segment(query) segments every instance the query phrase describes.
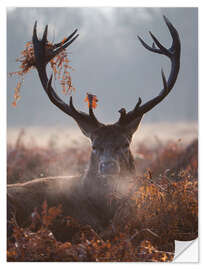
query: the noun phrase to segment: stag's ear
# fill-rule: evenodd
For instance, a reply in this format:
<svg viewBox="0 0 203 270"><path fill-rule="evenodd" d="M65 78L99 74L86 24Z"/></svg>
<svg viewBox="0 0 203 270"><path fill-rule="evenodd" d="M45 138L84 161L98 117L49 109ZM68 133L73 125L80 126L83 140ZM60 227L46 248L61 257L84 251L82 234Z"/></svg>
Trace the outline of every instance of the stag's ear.
<svg viewBox="0 0 203 270"><path fill-rule="evenodd" d="M142 114L142 116L134 118L134 119L126 123L125 124L126 134L127 132L128 136L132 137L132 136L137 129L140 123L143 116Z"/></svg>
<svg viewBox="0 0 203 270"><path fill-rule="evenodd" d="M102 124L98 123L97 124L85 121L82 119L77 120L75 119L80 129L84 135L91 139L92 135L94 132L96 130L102 126Z"/></svg>
<svg viewBox="0 0 203 270"><path fill-rule="evenodd" d="M94 127L90 126L86 123L81 121L77 121L77 123L79 127L83 134L89 138L90 138L92 133L95 129Z"/></svg>

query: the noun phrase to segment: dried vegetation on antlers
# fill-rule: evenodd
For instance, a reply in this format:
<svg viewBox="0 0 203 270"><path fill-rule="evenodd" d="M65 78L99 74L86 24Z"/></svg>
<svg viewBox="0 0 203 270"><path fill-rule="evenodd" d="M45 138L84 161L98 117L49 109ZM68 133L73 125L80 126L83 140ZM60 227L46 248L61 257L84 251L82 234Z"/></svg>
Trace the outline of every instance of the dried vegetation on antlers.
<svg viewBox="0 0 203 270"><path fill-rule="evenodd" d="M52 70L54 74L55 79L59 80L63 93L66 94L69 92L74 91L75 89L72 84L72 81L69 70L73 70L73 68L69 65L69 61L67 53L64 49L52 59L51 58L50 65ZM25 49L20 53L20 57L19 57L15 60L20 64L19 69L19 71L9 73L10 76L16 75L20 78L19 79L16 86L14 90L14 100L12 104L14 106L16 106L17 102L20 98L20 90L26 74L35 67L35 59L34 54L33 43L30 41L25 44ZM49 50L53 50L53 46L55 45L50 42L47 42L46 47L45 47L48 53ZM65 37L61 44L62 47L65 40Z"/></svg>

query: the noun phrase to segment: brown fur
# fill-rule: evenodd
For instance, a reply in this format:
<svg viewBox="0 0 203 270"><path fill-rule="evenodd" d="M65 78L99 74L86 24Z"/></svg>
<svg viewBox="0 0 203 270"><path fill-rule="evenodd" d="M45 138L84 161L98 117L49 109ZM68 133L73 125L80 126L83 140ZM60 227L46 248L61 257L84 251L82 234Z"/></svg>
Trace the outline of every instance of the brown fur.
<svg viewBox="0 0 203 270"><path fill-rule="evenodd" d="M72 217L76 219L83 224L88 224L94 227L96 230L101 231L102 227L102 218L92 205L87 199L81 189L82 185L80 177L52 177L46 178L33 180L25 183L8 185L8 217L11 217L14 212L17 221L20 226L24 227L30 225L31 221L31 215L35 208L41 209L43 202L46 201L49 207L62 205L62 209L63 215Z"/></svg>

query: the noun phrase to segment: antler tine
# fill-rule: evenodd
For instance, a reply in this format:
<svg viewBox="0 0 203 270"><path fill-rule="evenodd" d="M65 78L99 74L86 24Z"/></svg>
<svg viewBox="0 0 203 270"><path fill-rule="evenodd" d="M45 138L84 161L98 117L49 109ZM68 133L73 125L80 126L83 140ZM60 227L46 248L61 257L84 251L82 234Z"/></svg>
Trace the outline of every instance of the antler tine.
<svg viewBox="0 0 203 270"><path fill-rule="evenodd" d="M41 82L43 87L51 102L55 105L65 113L72 117L79 123L80 120L86 122L91 126L97 127L101 125L96 118L92 110L89 115L83 112L77 111L73 105L72 98L70 96L70 105L66 104L57 94L53 88L52 83L53 75L48 79L46 71L46 66L48 62L63 50L69 46L79 35L74 36L77 31L77 29L70 35L65 39L65 41L54 45L53 47L58 49L50 51L46 54L46 49L45 47L47 42L48 26L46 26L41 40L38 39L37 34L37 22L35 22L33 30L33 39L32 37L33 43L34 51L36 66L39 76Z"/></svg>
<svg viewBox="0 0 203 270"><path fill-rule="evenodd" d="M154 42L160 50L160 54L163 54L169 56L169 52L168 51L158 40L151 32L150 30L149 32L151 36L154 41ZM155 52L157 52L156 50Z"/></svg>
<svg viewBox="0 0 203 270"><path fill-rule="evenodd" d="M33 43L36 42L38 42L39 41L37 35L37 29L36 31L37 27L37 22L36 20L33 28Z"/></svg>
<svg viewBox="0 0 203 270"><path fill-rule="evenodd" d="M126 117L126 109L125 108L121 108L118 112L120 113L120 117L118 123L119 121L119 124L125 123Z"/></svg>
<svg viewBox="0 0 203 270"><path fill-rule="evenodd" d="M46 25L45 28L42 39L42 40L45 44L47 41L48 27L48 25Z"/></svg>
<svg viewBox="0 0 203 270"><path fill-rule="evenodd" d="M71 34L62 42L54 44L53 48L55 49L62 46L64 44L68 41L75 35L78 30L77 28L72 34Z"/></svg>
<svg viewBox="0 0 203 270"><path fill-rule="evenodd" d="M168 91L168 87L165 75L163 69L161 69L162 78L164 89L163 88L164 91Z"/></svg>
<svg viewBox="0 0 203 270"><path fill-rule="evenodd" d="M102 125L97 119L95 116L93 111L92 108L89 108L89 115L83 112L79 111L76 110L73 104L73 100L72 95L70 98L69 105L71 112L72 115L71 115L77 122L77 119L86 121L87 123L90 122L94 124L94 125L98 127Z"/></svg>
<svg viewBox="0 0 203 270"><path fill-rule="evenodd" d="M75 39L80 35L78 34L74 37L73 37L77 31L77 29L67 38L66 38L64 42L58 43L56 47L56 45L54 45L54 48L58 48L54 51L53 50L52 57L51 55L50 60L56 56L58 54L65 49L71 44L72 44ZM59 44L60 44L62 45L60 46Z"/></svg>
<svg viewBox="0 0 203 270"><path fill-rule="evenodd" d="M163 16L165 22L169 30L173 40L172 45L170 49L165 48L158 40L152 32L150 30L149 32L154 42L151 48L148 44L147 44L138 36L137 36L141 43L146 49L155 53L157 53L165 55L171 58L173 55L174 50L179 50L180 44L179 36L177 31L171 23L166 16ZM155 43L156 44L158 48L155 47Z"/></svg>
<svg viewBox="0 0 203 270"><path fill-rule="evenodd" d="M146 44L143 40L143 39L138 36L137 37L140 41L143 46L148 50L156 53L162 54L162 52L158 49L155 47L154 42L151 48L147 43Z"/></svg>
<svg viewBox="0 0 203 270"><path fill-rule="evenodd" d="M72 44L75 39L80 35L78 34L75 36L74 36L78 30L77 28L73 33L66 38L63 42L58 43L54 45L53 46L52 50L49 50L46 56L46 64L58 54ZM33 29L33 39L32 37L34 47L37 49L35 50L36 54L40 54L38 46L42 45L44 42L44 46L48 41L47 42L48 29L48 25L46 25L41 41L40 42L37 36L37 22L36 20ZM44 54L41 50L42 55L41 53L40 58L45 55Z"/></svg>
<svg viewBox="0 0 203 270"><path fill-rule="evenodd" d="M119 111L120 115L120 117L118 121L119 124L125 124L125 123L133 120L134 118L135 111L136 113L138 109L142 102L142 98L141 100L140 96L136 105L133 110L127 113L126 114L126 110L125 108L121 108Z"/></svg>
<svg viewBox="0 0 203 270"><path fill-rule="evenodd" d="M123 124L123 123L127 124L130 120L131 121L137 117L141 117L144 114L149 111L164 99L168 94L173 87L176 81L178 74L180 66L180 56L181 46L179 36L177 31L173 25L171 23L166 16L163 16L165 22L169 30L173 40L170 49L166 49L151 32L149 32L154 42L151 48L148 44L146 44L138 35L138 38L143 46L148 50L150 51L168 56L171 61L171 71L167 82L164 72L161 70L162 79L163 83L163 88L159 94L158 96L147 102L141 106L141 100L140 100L132 111L128 112L125 116L121 114L118 124ZM155 43L156 45L158 48L155 47Z"/></svg>
<svg viewBox="0 0 203 270"><path fill-rule="evenodd" d="M89 115L93 121L97 121L98 122L95 116L94 112L92 108L92 106L90 106L89 109Z"/></svg>
<svg viewBox="0 0 203 270"><path fill-rule="evenodd" d="M166 16L163 16L165 22L169 30L173 40L171 48L169 49L171 52L172 54L174 50L179 51L180 49L180 42L179 35L177 31L170 21L168 19Z"/></svg>

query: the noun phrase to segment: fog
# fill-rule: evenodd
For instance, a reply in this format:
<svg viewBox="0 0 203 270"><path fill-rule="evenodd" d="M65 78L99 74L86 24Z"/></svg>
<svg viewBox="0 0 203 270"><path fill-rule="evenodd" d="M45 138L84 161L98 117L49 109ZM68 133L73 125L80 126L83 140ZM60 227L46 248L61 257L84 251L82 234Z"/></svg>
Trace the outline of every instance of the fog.
<svg viewBox="0 0 203 270"><path fill-rule="evenodd" d="M172 91L166 99L145 116L141 123L177 122L178 123L197 122L198 74L198 8L192 8L13 8L7 9L7 72L19 70L19 66L15 60L23 49L26 42L32 39L33 24L37 19L39 35L43 33L44 25L49 24L49 40L56 42L60 41L77 27L80 36L68 49L71 65L75 71L71 72L72 80L76 91L73 95L74 103L79 110L87 111L87 106L84 100L87 91L97 95L99 101L95 114L101 122L108 123L116 121L119 116L118 111L122 106L131 111L140 96L144 102L158 94L162 87L161 70L162 66L167 77L170 70L170 63L166 57L151 53L144 48L137 39L137 35L141 36L148 44L152 44L151 38L148 31L152 31L164 46L171 47L171 37L162 15L166 15L178 30L182 44L180 72L176 83ZM64 126L75 129L76 125L73 120L58 109L49 101L39 81L36 70L32 70L26 77L21 92L22 97L15 108L11 106L17 81L16 77L8 78L7 88L8 94L8 127L19 128L33 126ZM54 88L67 103L69 98L61 93L60 85L54 82Z"/></svg>
<svg viewBox="0 0 203 270"><path fill-rule="evenodd" d="M74 128L58 127L57 128L49 126L50 127L31 126L33 127L27 127L23 129L15 128L8 128L8 144L16 144L20 134L22 135L23 143L25 145L32 148L34 146L49 147L49 146L63 149L67 146L72 146L77 147L86 146L90 145L90 141L81 133L79 129ZM140 143L144 143L149 148L156 146L158 144L164 144L169 141L173 141L179 144L187 145L197 138L198 134L198 127L197 123L192 123L188 124L187 122L170 123L164 122L157 123L146 123L142 125L134 135L131 146L134 151Z"/></svg>

